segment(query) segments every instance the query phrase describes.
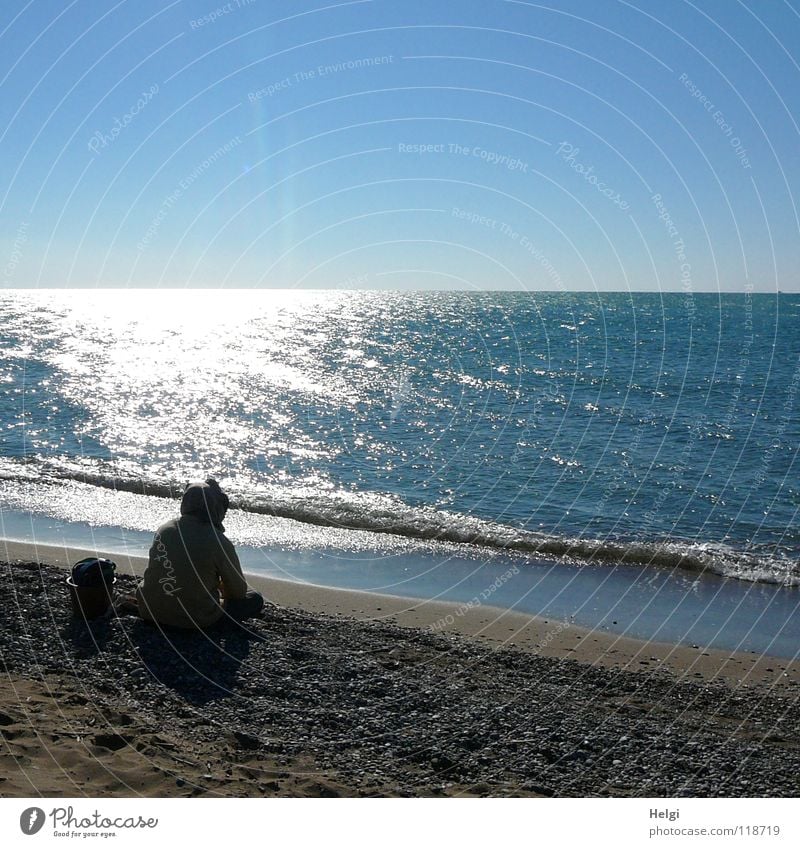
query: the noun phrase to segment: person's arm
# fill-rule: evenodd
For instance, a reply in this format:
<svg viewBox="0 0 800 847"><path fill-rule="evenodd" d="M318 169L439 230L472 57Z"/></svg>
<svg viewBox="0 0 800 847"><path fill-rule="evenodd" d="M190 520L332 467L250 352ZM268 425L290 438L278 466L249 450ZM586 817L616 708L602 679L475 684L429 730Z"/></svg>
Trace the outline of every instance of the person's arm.
<svg viewBox="0 0 800 847"><path fill-rule="evenodd" d="M238 556L233 545L225 535L219 533L220 545L220 553L218 566L223 598L227 600L243 599L247 591L247 582L243 575Z"/></svg>

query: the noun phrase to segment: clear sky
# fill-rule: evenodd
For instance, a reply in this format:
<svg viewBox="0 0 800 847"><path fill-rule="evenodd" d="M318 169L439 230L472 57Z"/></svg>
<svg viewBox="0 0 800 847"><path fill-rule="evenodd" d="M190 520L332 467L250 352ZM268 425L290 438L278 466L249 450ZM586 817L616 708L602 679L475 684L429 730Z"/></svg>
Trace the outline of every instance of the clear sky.
<svg viewBox="0 0 800 847"><path fill-rule="evenodd" d="M161 287L570 289L742 291L800 291L800 4L795 0L553 0L541 4L519 0L253 0L166 2L162 0L22 0L5 4L0 39L0 262L4 287Z"/></svg>

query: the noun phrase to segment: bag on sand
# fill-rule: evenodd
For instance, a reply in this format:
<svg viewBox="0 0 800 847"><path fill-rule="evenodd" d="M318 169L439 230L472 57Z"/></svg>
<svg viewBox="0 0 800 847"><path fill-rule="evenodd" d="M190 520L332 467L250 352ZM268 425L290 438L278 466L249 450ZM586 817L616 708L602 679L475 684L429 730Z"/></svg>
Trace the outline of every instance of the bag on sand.
<svg viewBox="0 0 800 847"><path fill-rule="evenodd" d="M90 557L77 562L72 569L72 579L75 586L80 587L99 587L103 585L109 587L114 583L116 565L112 560Z"/></svg>

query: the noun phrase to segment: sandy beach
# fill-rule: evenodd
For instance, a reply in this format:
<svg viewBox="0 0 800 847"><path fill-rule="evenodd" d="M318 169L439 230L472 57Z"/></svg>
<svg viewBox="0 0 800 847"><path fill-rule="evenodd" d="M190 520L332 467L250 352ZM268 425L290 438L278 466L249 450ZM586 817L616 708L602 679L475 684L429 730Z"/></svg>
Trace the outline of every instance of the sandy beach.
<svg viewBox="0 0 800 847"><path fill-rule="evenodd" d="M0 552L7 586L0 633L5 679L0 706L0 796L442 796L796 796L800 760L797 661L640 641L582 629L569 622L533 618L486 606L475 608L324 588L247 575L271 602L262 619L214 634L162 633L131 616L113 616L88 625L72 618L64 583L66 567L91 551L5 542ZM131 590L146 563L142 558L118 556L118 594Z"/></svg>

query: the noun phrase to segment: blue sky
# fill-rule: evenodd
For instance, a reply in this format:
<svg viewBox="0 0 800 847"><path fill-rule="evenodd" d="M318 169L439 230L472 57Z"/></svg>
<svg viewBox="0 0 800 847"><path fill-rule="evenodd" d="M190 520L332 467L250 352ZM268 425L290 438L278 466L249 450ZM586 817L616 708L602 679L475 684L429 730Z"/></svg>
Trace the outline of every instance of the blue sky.
<svg viewBox="0 0 800 847"><path fill-rule="evenodd" d="M0 255L4 287L490 288L517 290L776 291L799 290L800 7L797 2L558 0L548 3L501 0L425 0L167 2L153 0L50 2L10 3L0 36Z"/></svg>

